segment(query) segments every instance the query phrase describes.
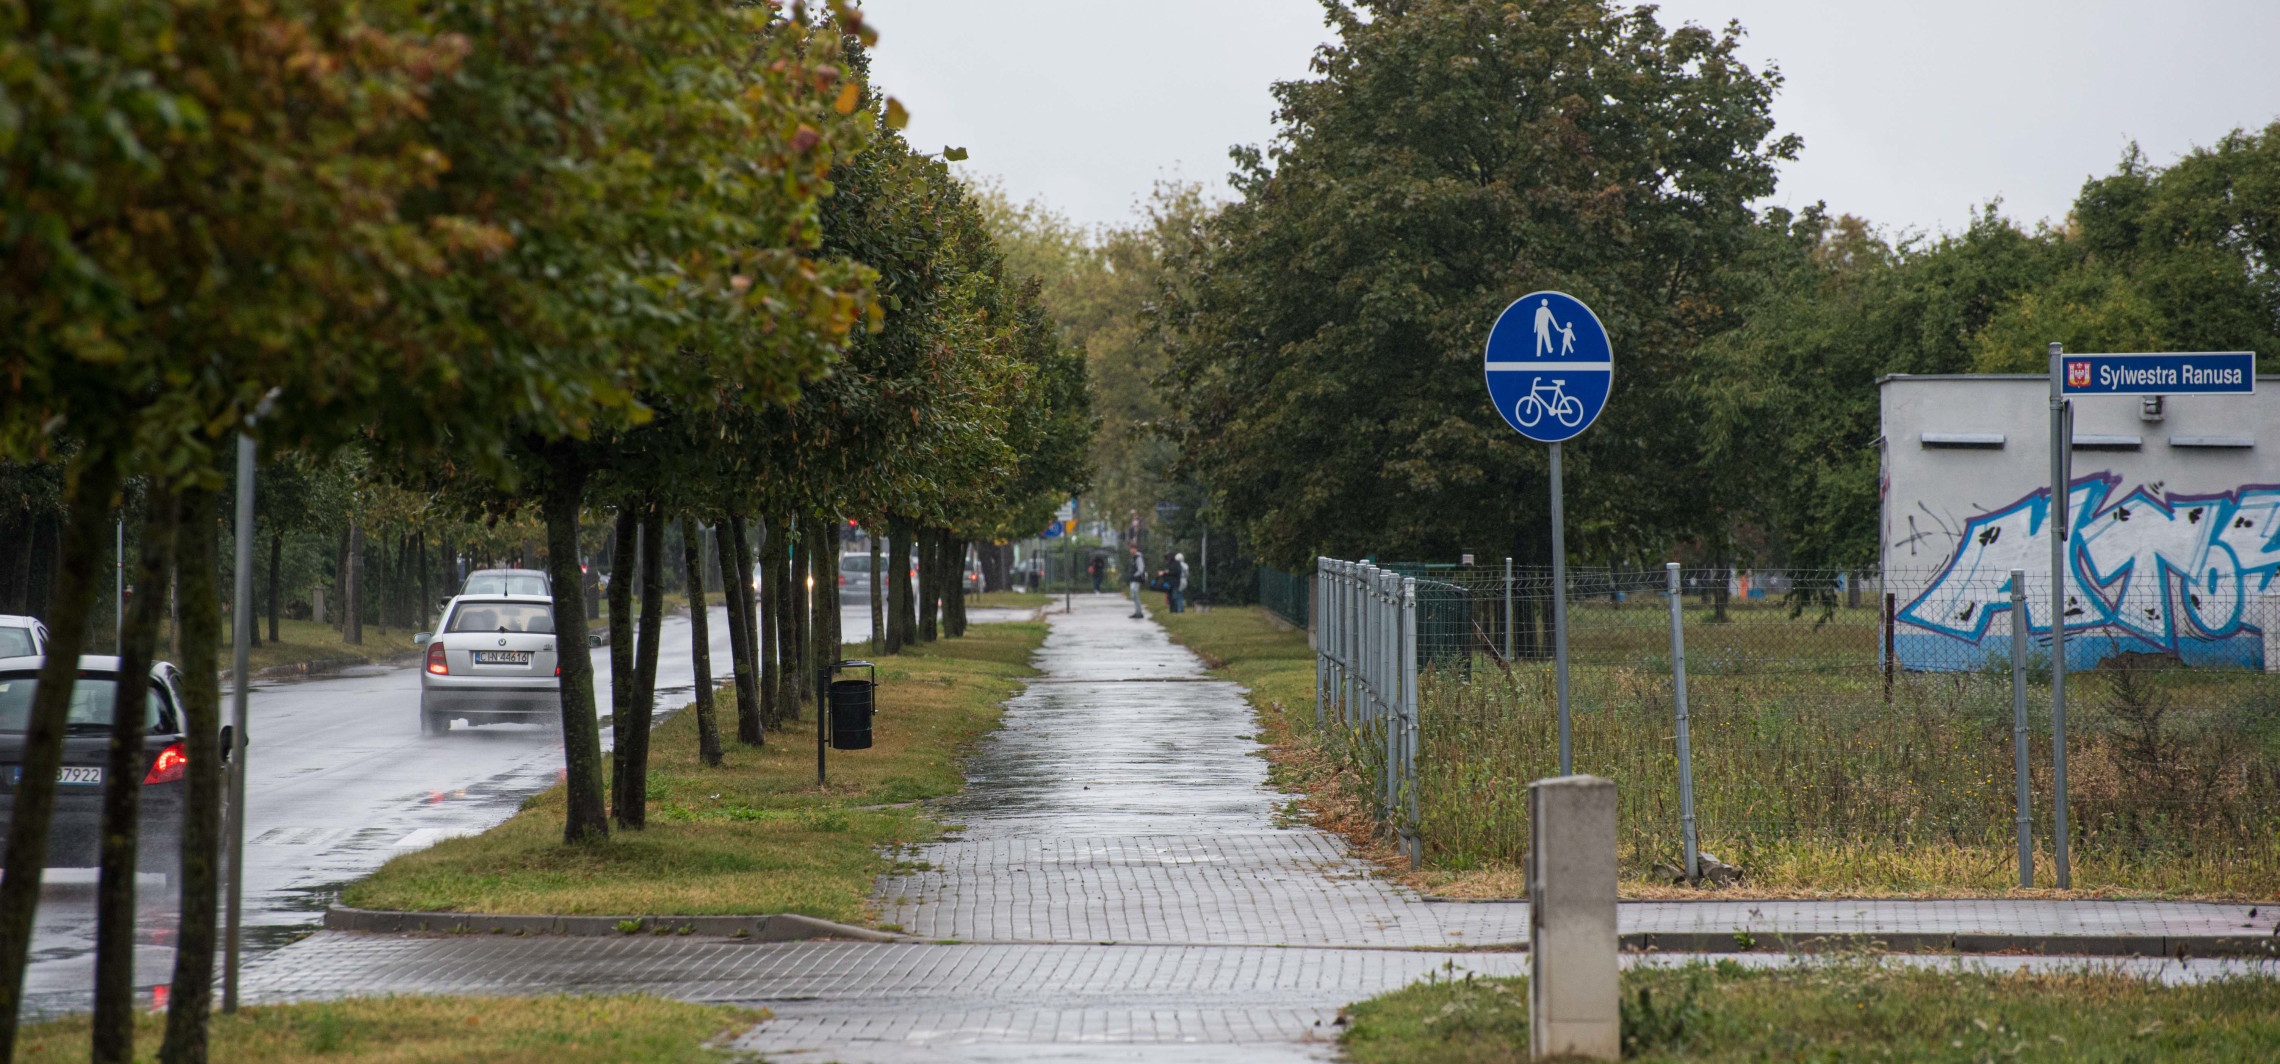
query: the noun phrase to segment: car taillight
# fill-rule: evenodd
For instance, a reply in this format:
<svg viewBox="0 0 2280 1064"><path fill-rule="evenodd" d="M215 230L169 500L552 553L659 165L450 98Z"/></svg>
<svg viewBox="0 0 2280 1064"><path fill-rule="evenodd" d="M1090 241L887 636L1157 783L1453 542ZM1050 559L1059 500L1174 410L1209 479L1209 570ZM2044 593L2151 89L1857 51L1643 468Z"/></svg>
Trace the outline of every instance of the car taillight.
<svg viewBox="0 0 2280 1064"><path fill-rule="evenodd" d="M430 646L427 656L426 668L429 673L440 675L449 675L449 673L444 644L437 642Z"/></svg>
<svg viewBox="0 0 2280 1064"><path fill-rule="evenodd" d="M561 676L561 668L558 664L554 669L554 676L558 678Z"/></svg>
<svg viewBox="0 0 2280 1064"><path fill-rule="evenodd" d="M840 574L837 578L837 582L839 586L845 586L847 582L847 578L844 574Z"/></svg>
<svg viewBox="0 0 2280 1064"><path fill-rule="evenodd" d="M161 750L143 781L145 785L175 782L183 779L188 760L181 743L173 743Z"/></svg>

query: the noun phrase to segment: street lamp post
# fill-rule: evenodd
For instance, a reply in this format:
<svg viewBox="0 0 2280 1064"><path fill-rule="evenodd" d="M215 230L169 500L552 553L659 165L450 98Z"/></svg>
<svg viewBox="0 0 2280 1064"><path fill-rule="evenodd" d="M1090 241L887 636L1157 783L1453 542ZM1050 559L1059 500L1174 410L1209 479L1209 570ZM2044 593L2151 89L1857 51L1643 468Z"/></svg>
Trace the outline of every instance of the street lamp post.
<svg viewBox="0 0 2280 1064"><path fill-rule="evenodd" d="M233 623L233 700L226 801L229 876L226 903L225 958L223 1012L232 1014L237 1010L241 951L241 926L244 843L245 770L248 746L249 656L251 632L251 575L257 445L249 431L269 412L281 390L272 388L258 404L238 437L232 617Z"/></svg>

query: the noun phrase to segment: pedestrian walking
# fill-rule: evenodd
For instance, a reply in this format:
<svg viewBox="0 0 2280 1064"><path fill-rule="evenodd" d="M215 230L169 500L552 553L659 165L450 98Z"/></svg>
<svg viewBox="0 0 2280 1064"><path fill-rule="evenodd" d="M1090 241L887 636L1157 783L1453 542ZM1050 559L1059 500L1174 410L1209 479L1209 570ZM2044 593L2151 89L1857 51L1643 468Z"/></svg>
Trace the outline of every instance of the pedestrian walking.
<svg viewBox="0 0 2280 1064"><path fill-rule="evenodd" d="M1141 599L1141 592L1145 579L1143 558L1137 546L1130 548L1126 565L1127 580L1133 605L1133 611L1130 617L1134 619L1142 619L1144 615Z"/></svg>
<svg viewBox="0 0 2280 1064"><path fill-rule="evenodd" d="M1100 594L1103 590L1103 582L1107 567L1104 555L1094 554L1090 559L1087 570L1093 585L1093 593Z"/></svg>
<svg viewBox="0 0 2280 1064"><path fill-rule="evenodd" d="M1170 613L1184 613L1184 598L1188 583L1189 570L1182 553L1174 552L1165 572L1165 580L1167 603Z"/></svg>

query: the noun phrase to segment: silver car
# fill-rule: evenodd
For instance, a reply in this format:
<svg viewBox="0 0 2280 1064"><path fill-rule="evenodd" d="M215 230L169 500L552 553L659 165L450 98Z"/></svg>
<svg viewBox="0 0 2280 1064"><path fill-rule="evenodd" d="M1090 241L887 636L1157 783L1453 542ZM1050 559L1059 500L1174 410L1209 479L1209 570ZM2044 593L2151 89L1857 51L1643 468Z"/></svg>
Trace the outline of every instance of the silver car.
<svg viewBox="0 0 2280 1064"><path fill-rule="evenodd" d="M45 654L49 639L47 629L34 617L0 614L0 658L41 656Z"/></svg>
<svg viewBox="0 0 2280 1064"><path fill-rule="evenodd" d="M870 557L868 553L843 553L839 559L839 587L842 595L868 596L871 586Z"/></svg>
<svg viewBox="0 0 2280 1064"><path fill-rule="evenodd" d="M461 596L480 595L547 596L551 594L550 576L542 570L520 569L481 569L469 573L459 593Z"/></svg>
<svg viewBox="0 0 2280 1064"><path fill-rule="evenodd" d="M452 720L465 720L471 725L498 723L546 723L560 720L559 661L552 598L541 595L462 595L448 602L439 632L416 635L415 642L428 645L421 676L422 732L435 736L448 732Z"/></svg>

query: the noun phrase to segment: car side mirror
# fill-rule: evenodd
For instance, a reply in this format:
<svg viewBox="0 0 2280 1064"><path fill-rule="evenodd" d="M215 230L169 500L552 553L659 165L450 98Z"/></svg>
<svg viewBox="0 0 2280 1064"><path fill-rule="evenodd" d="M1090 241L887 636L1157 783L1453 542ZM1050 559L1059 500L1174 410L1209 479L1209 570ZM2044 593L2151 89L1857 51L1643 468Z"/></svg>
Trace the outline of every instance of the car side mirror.
<svg viewBox="0 0 2280 1064"><path fill-rule="evenodd" d="M433 633L424 631L418 633L413 637L412 641L414 645L423 645L429 643L433 637Z"/></svg>
<svg viewBox="0 0 2280 1064"><path fill-rule="evenodd" d="M225 724L220 730L219 740L222 760L226 763L230 760L234 750L234 726Z"/></svg>

